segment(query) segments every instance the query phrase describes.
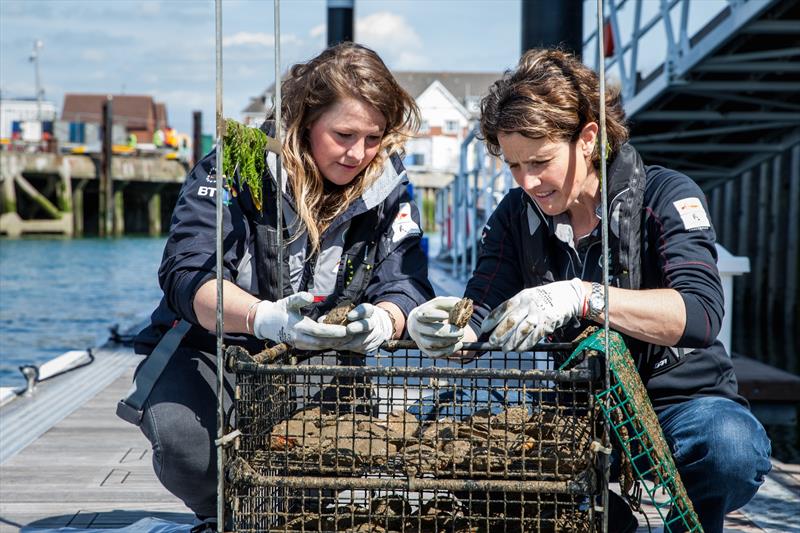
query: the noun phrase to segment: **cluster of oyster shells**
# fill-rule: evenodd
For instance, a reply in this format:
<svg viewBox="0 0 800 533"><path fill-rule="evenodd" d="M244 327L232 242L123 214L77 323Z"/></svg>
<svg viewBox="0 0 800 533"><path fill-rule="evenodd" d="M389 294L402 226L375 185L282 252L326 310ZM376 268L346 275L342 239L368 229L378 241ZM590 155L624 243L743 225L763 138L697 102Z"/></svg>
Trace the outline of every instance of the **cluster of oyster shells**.
<svg viewBox="0 0 800 533"><path fill-rule="evenodd" d="M276 424L271 431L269 449L256 453L255 462L271 468L283 469L294 475L332 474L343 475L360 475L376 469L414 477L430 475L459 478L490 477L525 479L527 472L546 473L553 479L585 469L588 461L591 432L586 417L565 415L550 411L531 412L524 406L511 406L496 414L482 410L461 420L448 417L423 424L410 412L403 410L393 411L383 418L354 413L339 415L322 413L319 408L307 408Z"/></svg>

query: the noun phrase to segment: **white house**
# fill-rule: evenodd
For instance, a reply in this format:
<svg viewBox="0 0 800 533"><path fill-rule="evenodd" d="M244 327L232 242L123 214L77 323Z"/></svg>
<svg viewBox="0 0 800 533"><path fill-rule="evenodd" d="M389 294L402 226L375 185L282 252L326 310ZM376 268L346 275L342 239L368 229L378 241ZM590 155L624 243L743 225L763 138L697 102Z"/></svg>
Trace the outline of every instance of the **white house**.
<svg viewBox="0 0 800 533"><path fill-rule="evenodd" d="M415 98L421 114L421 126L418 136L407 143L405 161L411 181L417 186L439 188L450 182L459 167L460 147L466 135L475 124L479 115L479 99L486 94L491 83L500 78L501 73L439 72L412 72L405 71L394 73L399 83Z"/></svg>

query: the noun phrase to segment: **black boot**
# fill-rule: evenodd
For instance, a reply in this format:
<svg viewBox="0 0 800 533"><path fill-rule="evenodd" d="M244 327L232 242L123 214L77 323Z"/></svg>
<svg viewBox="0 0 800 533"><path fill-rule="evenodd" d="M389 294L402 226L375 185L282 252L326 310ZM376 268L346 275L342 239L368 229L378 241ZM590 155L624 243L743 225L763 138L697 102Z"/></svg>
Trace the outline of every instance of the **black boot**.
<svg viewBox="0 0 800 533"><path fill-rule="evenodd" d="M620 496L613 491L609 491L608 508L608 529L609 533L634 533L638 527L638 522L626 501Z"/></svg>

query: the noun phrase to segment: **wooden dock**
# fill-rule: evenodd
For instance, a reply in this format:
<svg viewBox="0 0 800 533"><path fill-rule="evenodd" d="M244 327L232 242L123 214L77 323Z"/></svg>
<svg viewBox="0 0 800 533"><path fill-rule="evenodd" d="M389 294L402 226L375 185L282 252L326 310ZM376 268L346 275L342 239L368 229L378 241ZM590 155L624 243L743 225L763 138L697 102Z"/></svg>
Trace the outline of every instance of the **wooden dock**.
<svg viewBox="0 0 800 533"><path fill-rule="evenodd" d="M161 487L152 470L150 444L138 429L115 416L116 403L130 387L134 368L140 359L129 347L114 351L105 350L97 351L95 364L106 368L95 368L92 378L111 382L97 387L67 374L61 378L70 382L43 384L36 401L51 403L64 392L56 389L75 388L75 393L62 398L61 405L54 404L49 412L59 417L82 400L80 387L99 389L93 396L38 437L30 433L21 437L34 440L0 465L0 532L18 531L21 527L42 528L72 527L77 528L118 528L149 516L180 523L193 523L194 516L181 502ZM25 399L14 409L3 410L4 421L11 418L24 419L31 407ZM1 439L17 438L7 425L2 432Z"/></svg>

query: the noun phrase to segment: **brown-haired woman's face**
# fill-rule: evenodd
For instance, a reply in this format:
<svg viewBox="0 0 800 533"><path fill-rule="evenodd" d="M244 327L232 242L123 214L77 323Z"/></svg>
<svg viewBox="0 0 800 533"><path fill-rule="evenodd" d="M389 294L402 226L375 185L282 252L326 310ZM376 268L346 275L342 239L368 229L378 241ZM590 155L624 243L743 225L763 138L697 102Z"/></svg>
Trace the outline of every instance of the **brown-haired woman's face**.
<svg viewBox="0 0 800 533"><path fill-rule="evenodd" d="M328 180L337 185L347 185L369 165L378 153L387 121L380 112L365 101L354 98L342 98L321 114L309 129L309 138L311 154L316 163L321 174Z"/></svg>
<svg viewBox="0 0 800 533"><path fill-rule="evenodd" d="M563 213L573 207L581 194L588 191L592 184L593 169L587 163L587 154L582 138L575 143L564 141L555 142L545 138L531 139L517 132L509 133L500 132L497 137L505 160L516 182L536 203L546 215L553 216Z"/></svg>

